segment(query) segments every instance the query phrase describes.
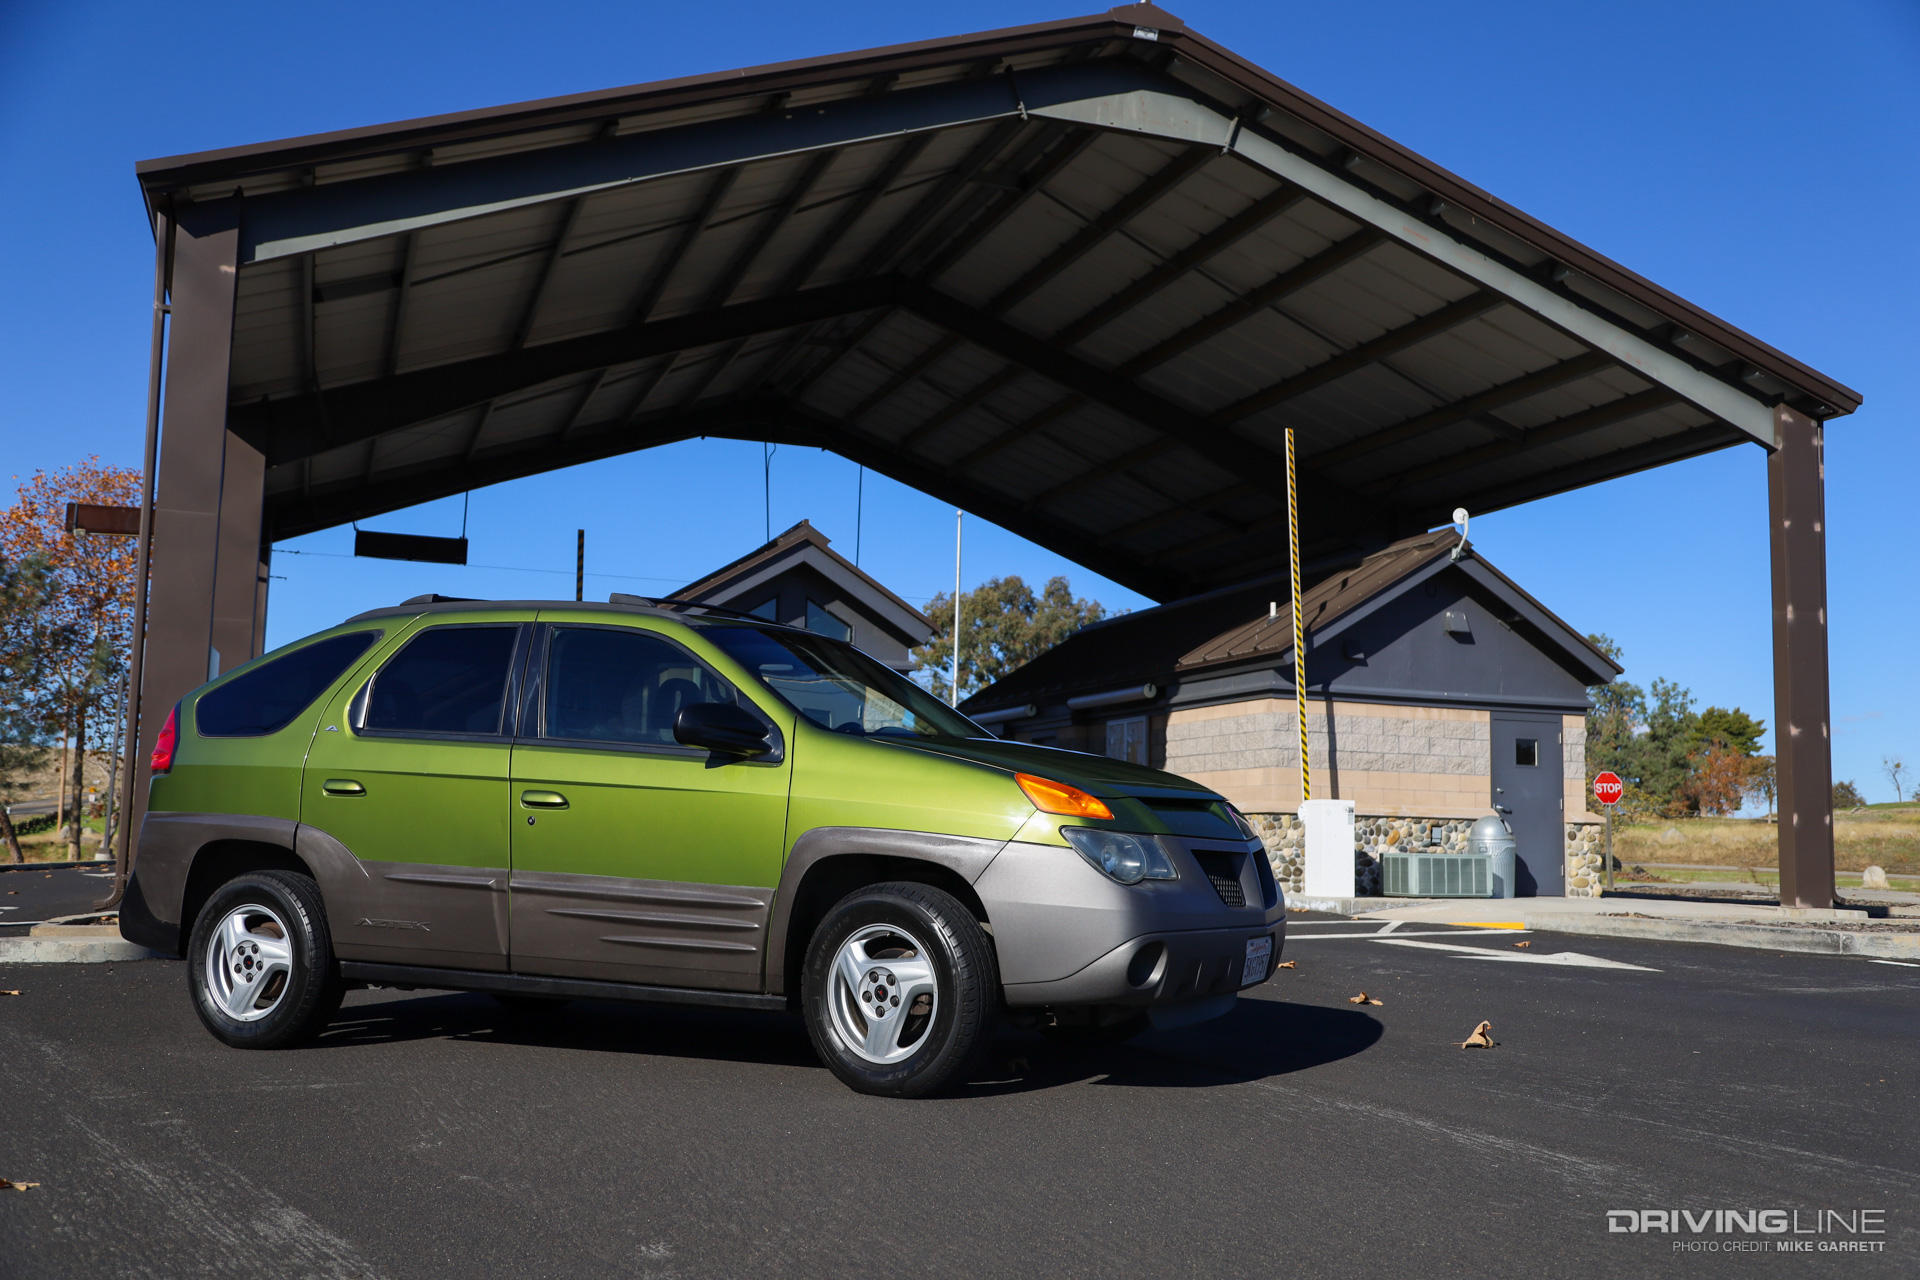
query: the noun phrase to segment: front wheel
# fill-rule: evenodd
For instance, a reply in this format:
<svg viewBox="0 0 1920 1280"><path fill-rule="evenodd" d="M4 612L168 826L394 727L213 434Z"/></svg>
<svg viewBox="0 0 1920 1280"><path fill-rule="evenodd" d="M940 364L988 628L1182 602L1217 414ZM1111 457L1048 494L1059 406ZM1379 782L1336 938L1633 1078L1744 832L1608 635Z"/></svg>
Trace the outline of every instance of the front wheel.
<svg viewBox="0 0 1920 1280"><path fill-rule="evenodd" d="M990 943L974 917L951 895L927 885L899 882L865 887L840 900L816 929L809 944L803 978L802 1003L810 1036L820 1058L843 1083L861 1093L900 1097L920 1097L963 1080L991 1043L998 1007L998 974Z"/></svg>
<svg viewBox="0 0 1920 1280"><path fill-rule="evenodd" d="M197 1014L216 1038L235 1048L272 1049L301 1044L319 1033L337 1010L344 995L317 883L307 876L281 871L246 873L215 890L196 918L188 953L188 976Z"/></svg>

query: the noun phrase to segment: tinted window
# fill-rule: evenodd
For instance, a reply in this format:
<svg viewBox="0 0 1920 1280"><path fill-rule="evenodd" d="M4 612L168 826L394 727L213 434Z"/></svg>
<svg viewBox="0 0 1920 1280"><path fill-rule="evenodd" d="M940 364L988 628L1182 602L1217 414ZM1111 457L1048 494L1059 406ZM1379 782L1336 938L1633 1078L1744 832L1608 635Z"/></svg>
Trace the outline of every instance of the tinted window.
<svg viewBox="0 0 1920 1280"><path fill-rule="evenodd" d="M850 734L959 738L991 737L988 733L916 685L854 647L822 637L789 630L763 630L743 625L712 623L701 632L808 719L828 729Z"/></svg>
<svg viewBox="0 0 1920 1280"><path fill-rule="evenodd" d="M672 726L680 709L695 702L736 702L734 690L678 647L658 637L635 630L558 627L551 633L545 689L544 734L548 737L643 745L676 745Z"/></svg>
<svg viewBox="0 0 1920 1280"><path fill-rule="evenodd" d="M407 732L500 733L510 663L518 633L518 626L435 627L416 636L384 667L374 681L364 722L367 729Z"/></svg>
<svg viewBox="0 0 1920 1280"><path fill-rule="evenodd" d="M1520 766L1533 767L1538 765L1538 739L1516 739L1516 764Z"/></svg>
<svg viewBox="0 0 1920 1280"><path fill-rule="evenodd" d="M286 726L366 651L380 633L374 630L335 636L308 645L250 670L202 696L195 707L195 726L202 736L248 736L270 734Z"/></svg>

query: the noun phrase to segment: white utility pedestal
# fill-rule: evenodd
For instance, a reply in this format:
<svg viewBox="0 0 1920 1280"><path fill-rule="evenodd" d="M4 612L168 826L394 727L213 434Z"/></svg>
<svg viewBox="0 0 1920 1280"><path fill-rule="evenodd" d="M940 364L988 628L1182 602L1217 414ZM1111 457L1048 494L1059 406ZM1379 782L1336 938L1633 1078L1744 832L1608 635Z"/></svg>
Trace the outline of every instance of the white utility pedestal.
<svg viewBox="0 0 1920 1280"><path fill-rule="evenodd" d="M1350 800L1308 800L1299 807L1298 814L1304 830L1304 893L1309 896L1347 898L1355 897L1355 804Z"/></svg>

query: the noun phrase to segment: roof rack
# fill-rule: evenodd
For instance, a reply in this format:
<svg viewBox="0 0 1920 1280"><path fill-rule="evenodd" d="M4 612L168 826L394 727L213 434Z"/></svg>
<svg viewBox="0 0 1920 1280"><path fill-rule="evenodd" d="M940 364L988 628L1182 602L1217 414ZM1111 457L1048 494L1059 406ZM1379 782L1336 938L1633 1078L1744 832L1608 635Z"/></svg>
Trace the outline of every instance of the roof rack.
<svg viewBox="0 0 1920 1280"><path fill-rule="evenodd" d="M402 601L401 606L426 605L442 603L467 602L474 602L480 598L455 597L429 593L412 597Z"/></svg>
<svg viewBox="0 0 1920 1280"><path fill-rule="evenodd" d="M697 601L670 598L651 600L655 606L678 612L690 609L699 609L706 613L726 616L764 624L770 621L758 615L730 608Z"/></svg>

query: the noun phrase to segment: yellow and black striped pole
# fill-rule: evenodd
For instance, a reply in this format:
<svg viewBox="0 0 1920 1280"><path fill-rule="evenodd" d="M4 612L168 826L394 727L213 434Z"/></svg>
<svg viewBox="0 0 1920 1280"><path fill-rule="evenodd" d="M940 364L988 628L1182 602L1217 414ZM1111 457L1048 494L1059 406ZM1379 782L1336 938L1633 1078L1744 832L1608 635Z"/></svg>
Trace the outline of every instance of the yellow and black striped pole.
<svg viewBox="0 0 1920 1280"><path fill-rule="evenodd" d="M1292 604L1294 679L1296 691L1296 715L1299 733L1301 800L1311 800L1306 683L1303 636L1304 632L1302 600L1298 510L1294 430L1288 427L1286 434L1287 492Z"/></svg>

